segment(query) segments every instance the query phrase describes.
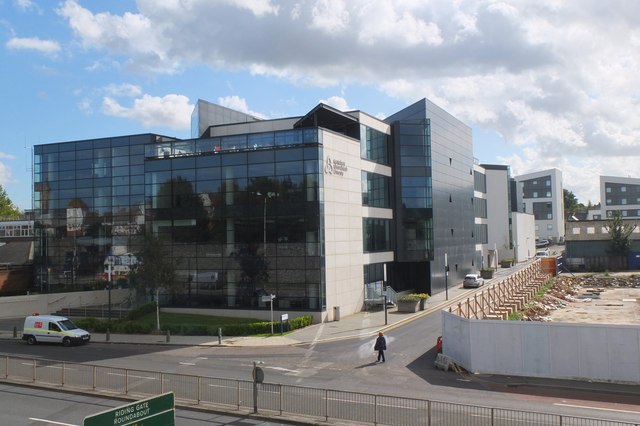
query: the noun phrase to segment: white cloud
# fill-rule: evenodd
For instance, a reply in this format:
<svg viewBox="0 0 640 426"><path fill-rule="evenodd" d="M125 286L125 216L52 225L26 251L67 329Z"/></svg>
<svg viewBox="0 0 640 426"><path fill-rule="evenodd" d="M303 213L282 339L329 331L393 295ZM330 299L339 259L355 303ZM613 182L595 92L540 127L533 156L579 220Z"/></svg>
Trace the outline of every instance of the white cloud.
<svg viewBox="0 0 640 426"><path fill-rule="evenodd" d="M185 130L190 128L190 116L193 109L193 104L190 104L187 97L180 95L170 94L163 97L156 97L145 94L140 98L135 99L131 107L125 107L110 97L104 97L102 105L102 112L107 115L131 119L136 121L146 128L155 127L165 127L177 130Z"/></svg>
<svg viewBox="0 0 640 426"><path fill-rule="evenodd" d="M107 94L113 96L128 97L132 97L139 96L142 92L141 87L136 85L125 83L120 84L112 84L105 87L104 89Z"/></svg>
<svg viewBox="0 0 640 426"><path fill-rule="evenodd" d="M54 54L60 51L60 46L58 42L53 40L45 40L35 37L25 38L13 37L6 42L6 48L14 50L33 50L48 54Z"/></svg>
<svg viewBox="0 0 640 426"><path fill-rule="evenodd" d="M341 111L349 111L354 109L350 107L349 107L347 102L345 98L338 96L333 96L331 97L330 97L326 100L322 100L319 102L326 104L335 108Z"/></svg>
<svg viewBox="0 0 640 426"><path fill-rule="evenodd" d="M349 25L350 15L343 0L319 0L315 2L311 12L312 16L310 27L321 30L330 34L340 32L346 29Z"/></svg>
<svg viewBox="0 0 640 426"><path fill-rule="evenodd" d="M59 9L84 49L95 49L109 57L105 63L123 63L127 69L155 73L176 73L193 64L272 77L298 86L375 88L407 104L426 96L474 128L502 135L519 158L512 158L524 172L562 166L566 184L587 185L581 175L584 166L615 175L616 164L627 164L640 147L640 90L637 83L637 71L640 67L640 2L613 0L604 7L598 2L559 2L555 0L432 0L389 1L385 0L298 0L294 2L223 0L214 3L202 0L160 2L149 0L138 0L138 12L118 14L92 12L75 1L67 0ZM138 117L136 107L125 108L113 101L106 110ZM248 111L247 102L239 97L222 98L237 109ZM591 188L600 183L589 177Z"/></svg>
<svg viewBox="0 0 640 426"><path fill-rule="evenodd" d="M235 95L231 96L219 97L217 103L222 106L241 112L251 115L258 118L267 118L265 115L258 112L252 111L248 106L245 99Z"/></svg>
<svg viewBox="0 0 640 426"><path fill-rule="evenodd" d="M12 175L11 168L4 163L5 162L0 161L0 185L5 185L14 181ZM13 156L8 155L0 152L0 159L9 159L14 160Z"/></svg>

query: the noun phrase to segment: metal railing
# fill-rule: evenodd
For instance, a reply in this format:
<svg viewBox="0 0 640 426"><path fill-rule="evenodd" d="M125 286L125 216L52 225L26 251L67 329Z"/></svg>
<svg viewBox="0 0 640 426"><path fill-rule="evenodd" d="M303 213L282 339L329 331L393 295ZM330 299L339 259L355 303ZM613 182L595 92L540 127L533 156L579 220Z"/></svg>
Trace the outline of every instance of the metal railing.
<svg viewBox="0 0 640 426"><path fill-rule="evenodd" d="M472 319L506 319L508 314L520 309L535 296L540 287L552 276L542 269L540 260L536 260L535 262L498 283L446 308L447 311L462 317Z"/></svg>
<svg viewBox="0 0 640 426"><path fill-rule="evenodd" d="M469 424L484 426L505 426L517 424L548 426L640 426L640 423L633 423L590 418L461 404L440 401L315 388L229 379L131 369L10 356L0 357L0 380L15 383L24 383L46 387L51 386L78 392L109 394L142 399L168 392L174 392L177 403L229 410L253 409L255 413L302 416L310 418L310 423L318 420L356 422L368 424L398 426L429 425L465 426Z"/></svg>

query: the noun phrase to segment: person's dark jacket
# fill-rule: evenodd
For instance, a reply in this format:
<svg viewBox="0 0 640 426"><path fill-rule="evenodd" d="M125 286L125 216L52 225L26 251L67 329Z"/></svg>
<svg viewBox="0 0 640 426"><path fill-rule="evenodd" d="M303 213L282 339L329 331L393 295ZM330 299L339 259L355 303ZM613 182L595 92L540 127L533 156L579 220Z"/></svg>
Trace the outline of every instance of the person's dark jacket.
<svg viewBox="0 0 640 426"><path fill-rule="evenodd" d="M382 350L386 350L386 338L385 340L384 336L379 336L376 340L374 348L374 350L378 351Z"/></svg>

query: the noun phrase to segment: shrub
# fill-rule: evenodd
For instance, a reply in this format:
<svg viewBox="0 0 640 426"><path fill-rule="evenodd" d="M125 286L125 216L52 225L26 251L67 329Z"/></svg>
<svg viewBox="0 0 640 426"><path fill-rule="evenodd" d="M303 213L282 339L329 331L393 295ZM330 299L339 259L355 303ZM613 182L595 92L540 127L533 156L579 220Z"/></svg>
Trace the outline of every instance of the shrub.
<svg viewBox="0 0 640 426"><path fill-rule="evenodd" d="M399 296L397 300L399 302L416 302L420 300L420 296L419 298L417 294L408 294L400 296Z"/></svg>
<svg viewBox="0 0 640 426"><path fill-rule="evenodd" d="M415 296L419 299L425 299L425 300L429 298L430 296L429 294L425 293L412 293L411 296Z"/></svg>
<svg viewBox="0 0 640 426"><path fill-rule="evenodd" d="M140 318L148 314L156 312L156 302L152 301L141 305L133 309L127 314L126 319L129 320L135 320Z"/></svg>

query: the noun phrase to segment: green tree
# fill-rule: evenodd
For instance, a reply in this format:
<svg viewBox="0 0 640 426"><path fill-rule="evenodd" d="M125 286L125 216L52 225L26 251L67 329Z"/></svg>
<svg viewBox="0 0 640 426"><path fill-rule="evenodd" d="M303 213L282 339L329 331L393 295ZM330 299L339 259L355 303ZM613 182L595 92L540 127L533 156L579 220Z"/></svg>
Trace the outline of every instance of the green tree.
<svg viewBox="0 0 640 426"><path fill-rule="evenodd" d="M579 211L585 211L586 207L581 203L580 203L575 195L572 191L563 188L564 207L565 213L573 213Z"/></svg>
<svg viewBox="0 0 640 426"><path fill-rule="evenodd" d="M608 251L611 255L616 256L625 257L629 254L631 246L630 234L635 230L636 225L629 223L624 223L624 222L619 212L614 212L612 217L605 226L611 238L611 243Z"/></svg>
<svg viewBox="0 0 640 426"><path fill-rule="evenodd" d="M138 290L138 294L144 293L149 294L145 290L153 291L157 288L163 288L174 294L178 292L181 288L183 283L178 281L176 271L177 261L173 259L166 245L165 241L151 234L147 233L145 236L142 251L136 255L142 259L142 265L135 270L131 279L132 285L135 285Z"/></svg>
<svg viewBox="0 0 640 426"><path fill-rule="evenodd" d="M20 210L14 206L1 184L0 186L0 217L5 218L20 218L21 214Z"/></svg>

